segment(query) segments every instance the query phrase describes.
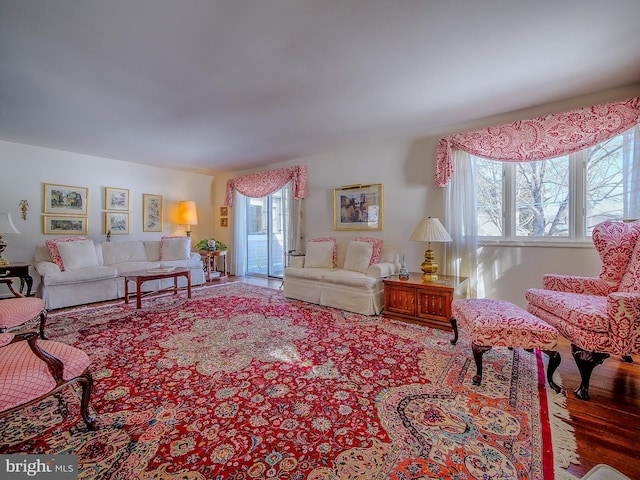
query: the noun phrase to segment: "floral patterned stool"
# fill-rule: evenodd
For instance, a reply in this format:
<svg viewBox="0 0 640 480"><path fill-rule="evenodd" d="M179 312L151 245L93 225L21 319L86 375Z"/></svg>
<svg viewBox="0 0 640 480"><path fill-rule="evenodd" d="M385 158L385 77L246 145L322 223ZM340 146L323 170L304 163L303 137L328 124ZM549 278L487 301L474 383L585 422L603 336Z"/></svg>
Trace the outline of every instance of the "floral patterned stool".
<svg viewBox="0 0 640 480"><path fill-rule="evenodd" d="M451 323L455 334L451 342L454 346L458 339L458 321L471 338L473 354L477 369L477 373L473 378L473 385L480 385L482 378L482 355L495 346L500 346L514 348L539 349L545 352L549 357L547 376L548 384L558 393L562 389L552 381L553 374L561 362L560 354L556 350L558 338L558 331L552 326L517 306L503 300L487 299L463 299L453 301Z"/></svg>

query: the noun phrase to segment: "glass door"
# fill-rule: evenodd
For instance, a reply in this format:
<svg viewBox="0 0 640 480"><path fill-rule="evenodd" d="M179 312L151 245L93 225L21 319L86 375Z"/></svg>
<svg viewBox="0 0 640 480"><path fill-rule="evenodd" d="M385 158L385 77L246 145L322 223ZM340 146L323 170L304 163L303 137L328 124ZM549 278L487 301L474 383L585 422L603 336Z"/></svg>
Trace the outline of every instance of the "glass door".
<svg viewBox="0 0 640 480"><path fill-rule="evenodd" d="M272 277L283 278L285 253L287 249L288 237L288 208L291 189L289 184L282 189L267 197L255 198L246 197L247 239L247 274Z"/></svg>

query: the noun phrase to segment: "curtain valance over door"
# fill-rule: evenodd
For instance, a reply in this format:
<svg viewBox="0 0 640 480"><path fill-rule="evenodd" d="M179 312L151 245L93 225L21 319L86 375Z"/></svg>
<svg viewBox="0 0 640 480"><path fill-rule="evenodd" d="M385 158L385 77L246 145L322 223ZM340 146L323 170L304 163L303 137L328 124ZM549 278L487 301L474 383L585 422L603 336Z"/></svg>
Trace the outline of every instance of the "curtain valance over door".
<svg viewBox="0 0 640 480"><path fill-rule="evenodd" d="M531 119L448 136L441 139L438 144L435 186L446 187L453 173L453 160L452 149L458 149L483 158L502 161L532 161L545 160L576 152L588 148L622 133L640 122L640 96L621 101L538 117Z"/></svg>
<svg viewBox="0 0 640 480"><path fill-rule="evenodd" d="M233 202L233 194L235 190L248 197L257 198L268 196L282 188L291 180L292 182L293 196L296 200L306 198L308 194L307 181L307 170L306 166L296 166L266 171L245 175L228 180L224 205L231 206Z"/></svg>

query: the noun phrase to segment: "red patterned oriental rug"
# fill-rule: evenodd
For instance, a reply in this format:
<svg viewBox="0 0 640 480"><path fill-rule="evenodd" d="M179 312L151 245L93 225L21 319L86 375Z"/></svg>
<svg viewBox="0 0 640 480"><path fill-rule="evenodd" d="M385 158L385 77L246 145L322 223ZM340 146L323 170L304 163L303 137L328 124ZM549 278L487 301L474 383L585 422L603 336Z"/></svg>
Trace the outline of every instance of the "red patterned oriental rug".
<svg viewBox="0 0 640 480"><path fill-rule="evenodd" d="M558 459L575 456L561 406L551 401L562 397L546 389L541 354L497 348L485 354L482 387L471 385L475 369L468 340L463 335L456 347L450 344L451 333L374 317L369 317L285 299L280 291L238 283L197 289L191 300L170 294L144 303L142 310L123 304L73 310L50 315L47 328L51 339L79 346L90 354L95 381L92 404L98 415L99 430L89 433L79 416L77 393L70 390L13 414L0 425L0 453L79 454L80 479L375 479L561 479ZM557 437L568 442L566 457ZM564 438L551 432L565 426Z"/></svg>

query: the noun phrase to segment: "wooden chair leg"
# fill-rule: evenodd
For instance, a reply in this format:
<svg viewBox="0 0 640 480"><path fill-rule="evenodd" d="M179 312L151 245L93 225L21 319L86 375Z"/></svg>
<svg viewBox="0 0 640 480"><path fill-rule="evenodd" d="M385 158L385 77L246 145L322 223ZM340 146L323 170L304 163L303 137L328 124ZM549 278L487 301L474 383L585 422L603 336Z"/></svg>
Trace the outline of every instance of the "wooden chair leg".
<svg viewBox="0 0 640 480"><path fill-rule="evenodd" d="M561 387L553 381L553 374L557 369L561 362L561 357L558 351L543 350L544 353L548 355L549 359L549 362L547 370L547 381L550 387L557 393L561 393Z"/></svg>
<svg viewBox="0 0 640 480"><path fill-rule="evenodd" d="M592 352L584 350L572 344L572 354L578 367L581 377L581 384L574 392L577 398L587 401L590 400L589 391L590 378L594 368L608 358L610 355L605 353L597 352Z"/></svg>
<svg viewBox="0 0 640 480"><path fill-rule="evenodd" d="M47 311L43 310L39 315L40 320L39 325L39 330L40 338L43 339L47 339L47 338L44 331L47 317Z"/></svg>
<svg viewBox="0 0 640 480"><path fill-rule="evenodd" d="M455 346L458 340L458 332L457 319L453 318L450 318L450 323L451 323L454 335L454 338L450 340L450 343Z"/></svg>
<svg viewBox="0 0 640 480"><path fill-rule="evenodd" d="M93 380L92 375L88 369L84 374L80 376L78 380L82 386L81 415L87 426L88 430L92 431L96 431L95 418L89 414L90 399L93 387Z"/></svg>
<svg viewBox="0 0 640 480"><path fill-rule="evenodd" d="M472 350L477 370L476 374L473 378L473 384L478 386L481 384L483 371L482 362L482 356L493 347L489 346L480 346L473 342L472 345Z"/></svg>

